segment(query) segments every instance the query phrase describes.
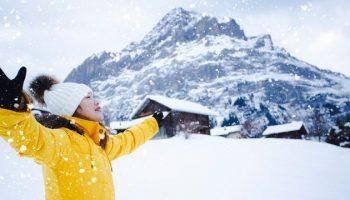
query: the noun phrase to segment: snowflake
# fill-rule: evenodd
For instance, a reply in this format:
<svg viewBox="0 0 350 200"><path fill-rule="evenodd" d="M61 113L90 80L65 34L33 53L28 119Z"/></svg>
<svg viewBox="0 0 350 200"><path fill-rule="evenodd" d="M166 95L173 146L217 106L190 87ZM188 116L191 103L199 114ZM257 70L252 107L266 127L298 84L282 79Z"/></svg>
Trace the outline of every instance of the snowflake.
<svg viewBox="0 0 350 200"><path fill-rule="evenodd" d="M18 57L16 59L17 64L18 63L22 63L22 59Z"/></svg>
<svg viewBox="0 0 350 200"><path fill-rule="evenodd" d="M24 145L22 145L19 150L21 152L25 152L27 149L28 148Z"/></svg>
<svg viewBox="0 0 350 200"><path fill-rule="evenodd" d="M92 177L91 181L94 183L96 182L97 178L96 177Z"/></svg>
<svg viewBox="0 0 350 200"><path fill-rule="evenodd" d="M307 12L311 10L312 4L310 3L306 4L300 6L300 10L304 12Z"/></svg>
<svg viewBox="0 0 350 200"><path fill-rule="evenodd" d="M295 73L294 78L296 81L300 80L300 76L296 74Z"/></svg>

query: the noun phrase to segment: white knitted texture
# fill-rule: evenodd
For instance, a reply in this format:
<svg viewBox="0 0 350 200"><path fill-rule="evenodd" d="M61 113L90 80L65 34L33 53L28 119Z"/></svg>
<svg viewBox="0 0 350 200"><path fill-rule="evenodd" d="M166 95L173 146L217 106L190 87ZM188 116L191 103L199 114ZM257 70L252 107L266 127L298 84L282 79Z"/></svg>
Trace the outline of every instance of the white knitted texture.
<svg viewBox="0 0 350 200"><path fill-rule="evenodd" d="M55 84L49 89L51 90L46 90L44 93L44 100L47 108L50 112L54 114L64 116L62 115L72 116L79 105L80 103L86 95L90 93L92 94L92 91L87 85L83 84L74 83L70 83L66 82L68 83L61 83Z"/></svg>

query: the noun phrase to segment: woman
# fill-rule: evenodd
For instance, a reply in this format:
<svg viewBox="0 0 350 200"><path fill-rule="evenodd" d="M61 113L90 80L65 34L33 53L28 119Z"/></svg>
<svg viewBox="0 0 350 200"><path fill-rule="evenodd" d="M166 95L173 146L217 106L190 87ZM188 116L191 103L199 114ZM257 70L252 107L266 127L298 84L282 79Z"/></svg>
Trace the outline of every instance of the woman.
<svg viewBox="0 0 350 200"><path fill-rule="evenodd" d="M0 135L22 156L32 157L35 161L43 166L43 170L45 182L46 199L86 200L91 199L107 200L115 198L110 161L132 152L143 143L151 138L158 132L163 116L161 112L154 113L152 117L139 124L132 127L124 132L114 136L109 136L108 130L99 123L104 119L98 102L93 99L91 89L84 84L72 83L60 83L50 76L39 76L30 83L30 91L36 100L44 105L52 114L42 116L36 121L27 105L30 98L22 91L27 69L22 66L14 80L9 80L0 67Z"/></svg>

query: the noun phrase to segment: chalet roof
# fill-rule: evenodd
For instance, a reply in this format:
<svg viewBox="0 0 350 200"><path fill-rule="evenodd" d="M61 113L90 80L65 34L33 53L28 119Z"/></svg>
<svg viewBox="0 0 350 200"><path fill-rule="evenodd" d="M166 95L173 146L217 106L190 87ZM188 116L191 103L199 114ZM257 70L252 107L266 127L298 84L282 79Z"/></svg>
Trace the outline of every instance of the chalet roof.
<svg viewBox="0 0 350 200"><path fill-rule="evenodd" d="M288 132L300 130L303 125L303 122L301 121L293 121L293 122L285 124L272 126L268 126L266 130L263 132L263 136L274 134L276 134Z"/></svg>
<svg viewBox="0 0 350 200"><path fill-rule="evenodd" d="M138 106L133 112L130 116L131 119L133 117L151 100L155 101L165 106L174 111L178 111L183 112L198 114L207 115L216 115L216 113L208 108L200 104L188 101L176 99L158 95L148 95Z"/></svg>
<svg viewBox="0 0 350 200"><path fill-rule="evenodd" d="M242 125L236 125L232 126L222 127L217 127L210 130L210 135L215 136L228 135L230 133L236 132L240 132L242 129Z"/></svg>

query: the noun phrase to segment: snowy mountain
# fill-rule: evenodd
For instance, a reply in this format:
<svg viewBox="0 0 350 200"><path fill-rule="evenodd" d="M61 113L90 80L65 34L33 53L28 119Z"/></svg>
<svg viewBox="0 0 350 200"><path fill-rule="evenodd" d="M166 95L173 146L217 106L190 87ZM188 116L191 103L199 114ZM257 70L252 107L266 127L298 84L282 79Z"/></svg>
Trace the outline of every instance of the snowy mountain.
<svg viewBox="0 0 350 200"><path fill-rule="evenodd" d="M139 199L146 200L210 200L214 199L225 200L239 199L256 200L297 200L301 199L314 200L344 200L349 199L350 169L350 150L332 145L318 142L285 139L251 139L239 140L208 136L193 135L187 140L182 137L175 137L168 139L150 141L130 155L123 157L113 162L113 175L116 193L116 199L131 200ZM44 184L41 167L28 158L19 158L13 149L4 141L0 139L0 161L1 165L0 176L0 187L1 199L22 200L37 200L44 199Z"/></svg>
<svg viewBox="0 0 350 200"><path fill-rule="evenodd" d="M214 17L206 16L179 8L175 8L163 17L153 29L141 41L130 44L120 52L102 52L91 56L69 74L65 81L81 82L90 85L96 92L96 96L100 99L107 116L107 121L126 119L143 99L146 95L154 94L192 101L200 103L221 114L212 120L212 125L224 125L241 124L247 121L251 121L258 127L254 134L260 134L267 125L273 125L298 120L304 121L311 128L315 107L331 125L337 117L350 111L350 78L338 73L319 69L290 55L287 51L274 45L270 35L264 35L248 37L234 19L219 19Z"/></svg>

